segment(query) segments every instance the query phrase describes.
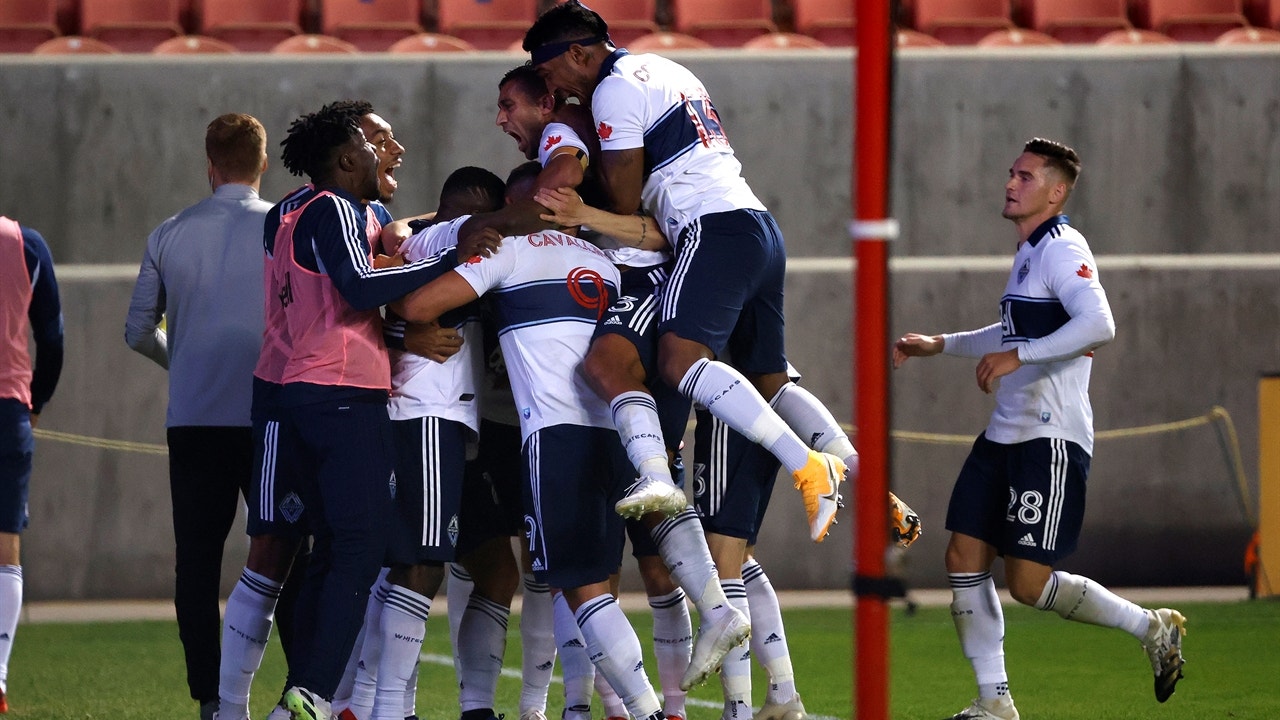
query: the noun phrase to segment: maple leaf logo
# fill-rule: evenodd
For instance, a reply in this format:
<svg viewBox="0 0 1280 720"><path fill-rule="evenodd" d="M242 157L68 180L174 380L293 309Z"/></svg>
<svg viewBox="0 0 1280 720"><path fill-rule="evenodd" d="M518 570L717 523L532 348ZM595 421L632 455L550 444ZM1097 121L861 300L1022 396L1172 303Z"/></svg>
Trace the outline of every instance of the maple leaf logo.
<svg viewBox="0 0 1280 720"><path fill-rule="evenodd" d="M562 136L558 135L548 136L543 151L549 150L553 147L561 142Z"/></svg>
<svg viewBox="0 0 1280 720"><path fill-rule="evenodd" d="M1083 278L1088 279L1092 279L1093 275L1093 270L1086 264L1082 264L1076 272L1077 275Z"/></svg>
<svg viewBox="0 0 1280 720"><path fill-rule="evenodd" d="M598 126L597 131L599 138L603 141L609 139L612 133L613 128L601 120Z"/></svg>

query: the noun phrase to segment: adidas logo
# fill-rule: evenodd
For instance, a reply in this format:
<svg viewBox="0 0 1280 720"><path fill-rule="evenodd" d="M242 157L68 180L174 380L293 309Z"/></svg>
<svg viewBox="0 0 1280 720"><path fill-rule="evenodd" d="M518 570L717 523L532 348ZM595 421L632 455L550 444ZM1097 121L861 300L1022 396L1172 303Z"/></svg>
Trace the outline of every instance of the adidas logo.
<svg viewBox="0 0 1280 720"><path fill-rule="evenodd" d="M636 663L636 664L633 668L633 672L639 672L643 670L643 661L641 661Z"/></svg>
<svg viewBox="0 0 1280 720"><path fill-rule="evenodd" d="M615 315L607 319L603 324L607 326L612 325L621 325L622 322L619 316Z"/></svg>
<svg viewBox="0 0 1280 720"><path fill-rule="evenodd" d="M550 662L547 662L539 664L536 666L539 671L545 671L550 670L554 665L554 661Z"/></svg>
<svg viewBox="0 0 1280 720"><path fill-rule="evenodd" d="M1030 533L1028 533L1018 540L1017 543L1022 546L1032 547L1036 547L1035 541L1033 537Z"/></svg>
<svg viewBox="0 0 1280 720"><path fill-rule="evenodd" d="M769 644L783 641L776 633L770 633L768 637L765 639L764 644Z"/></svg>
<svg viewBox="0 0 1280 720"><path fill-rule="evenodd" d="M583 643L575 638L570 640L563 644L563 647L584 647Z"/></svg>

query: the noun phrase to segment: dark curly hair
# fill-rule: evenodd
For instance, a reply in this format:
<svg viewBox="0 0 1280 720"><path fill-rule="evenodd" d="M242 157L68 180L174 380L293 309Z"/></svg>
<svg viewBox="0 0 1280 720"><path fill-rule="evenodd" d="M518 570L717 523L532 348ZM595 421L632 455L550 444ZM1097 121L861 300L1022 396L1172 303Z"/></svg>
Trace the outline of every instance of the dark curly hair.
<svg viewBox="0 0 1280 720"><path fill-rule="evenodd" d="M358 101L339 101L326 105L316 112L303 115L291 123L285 138L281 143L282 149L281 158L285 168L294 175L305 175L314 181L328 178L333 171L338 155L337 150L361 133L359 119L362 115L372 111L372 105Z"/></svg>

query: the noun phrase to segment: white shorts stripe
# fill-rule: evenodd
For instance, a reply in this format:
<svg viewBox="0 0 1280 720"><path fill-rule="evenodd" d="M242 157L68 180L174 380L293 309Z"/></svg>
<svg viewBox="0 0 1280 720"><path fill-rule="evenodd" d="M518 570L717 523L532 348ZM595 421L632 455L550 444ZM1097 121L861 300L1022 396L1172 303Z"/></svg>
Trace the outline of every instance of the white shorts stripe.
<svg viewBox="0 0 1280 720"><path fill-rule="evenodd" d="M716 516L719 512L728 486L728 449L729 443L728 426L717 418L712 418L712 449L709 456L708 481L709 502L707 510L710 516Z"/></svg>
<svg viewBox="0 0 1280 720"><path fill-rule="evenodd" d="M259 480L259 519L266 521L274 521L274 489L278 448L278 439L279 425L278 421L268 421L265 426L262 470Z"/></svg>
<svg viewBox="0 0 1280 720"><path fill-rule="evenodd" d="M699 245L701 236L701 219L696 219L686 229L687 235L680 244L680 250L677 254L675 265L662 294L662 303L661 320L666 321L674 317L677 307L677 301L679 297L691 263Z"/></svg>
<svg viewBox="0 0 1280 720"><path fill-rule="evenodd" d="M1065 441L1061 439L1050 439L1050 467L1049 492L1044 529L1043 548L1048 551L1055 551L1064 500L1065 500L1067 471L1069 465Z"/></svg>
<svg viewBox="0 0 1280 720"><path fill-rule="evenodd" d="M541 543L541 554L545 564L550 565L550 560L547 556L543 527L540 479L540 432L534 431L525 442L528 449L529 483L532 499L535 527L529 528L527 518L525 531L532 534L528 539L530 552L534 551L533 542Z"/></svg>

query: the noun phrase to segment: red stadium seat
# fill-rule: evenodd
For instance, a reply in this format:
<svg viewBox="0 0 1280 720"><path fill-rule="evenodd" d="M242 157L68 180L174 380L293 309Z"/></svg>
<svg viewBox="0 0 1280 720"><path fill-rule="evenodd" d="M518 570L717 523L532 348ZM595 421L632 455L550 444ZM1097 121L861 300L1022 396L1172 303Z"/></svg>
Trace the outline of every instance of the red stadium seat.
<svg viewBox="0 0 1280 720"><path fill-rule="evenodd" d="M630 42L640 36L659 32L660 28L655 21L657 1L653 0L588 0L589 7L602 16L608 25L611 38L616 47L628 47ZM557 0L557 4L562 4L564 0Z"/></svg>
<svg viewBox="0 0 1280 720"><path fill-rule="evenodd" d="M1143 0L1137 6L1140 26L1161 32L1177 40L1196 42L1210 42L1227 31L1239 27L1245 27L1249 25L1243 14L1242 0Z"/></svg>
<svg viewBox="0 0 1280 720"><path fill-rule="evenodd" d="M1280 0L1244 0L1243 7L1244 13L1251 25L1261 28L1280 29Z"/></svg>
<svg viewBox="0 0 1280 720"><path fill-rule="evenodd" d="M268 3L257 0L199 0L198 27L200 33L227 42L242 51L257 52L266 52L287 38L302 34L302 17L304 0L272 0Z"/></svg>
<svg viewBox="0 0 1280 720"><path fill-rule="evenodd" d="M828 45L848 47L856 45L856 19L854 15L853 4L845 0L792 0L793 22L796 32L813 37Z"/></svg>
<svg viewBox="0 0 1280 720"><path fill-rule="evenodd" d="M272 48L269 52L277 54L356 54L360 52L356 46L341 39L319 34L304 34L290 37L282 41Z"/></svg>
<svg viewBox="0 0 1280 720"><path fill-rule="evenodd" d="M384 51L398 40L423 32L421 21L421 4L419 0L320 0L321 33L351 42L363 51Z"/></svg>
<svg viewBox="0 0 1280 720"><path fill-rule="evenodd" d="M80 0L57 0L56 4L57 8L57 25L61 34L66 35L75 35L79 30L80 25L79 21L80 5Z"/></svg>
<svg viewBox="0 0 1280 720"><path fill-rule="evenodd" d="M1217 38L1214 42L1220 45L1230 45L1268 43L1280 43L1280 30L1265 28L1248 27L1230 30Z"/></svg>
<svg viewBox="0 0 1280 720"><path fill-rule="evenodd" d="M184 34L180 21L180 8L178 0L81 0L81 34L103 41L122 51L129 52L148 52L161 42Z"/></svg>
<svg viewBox="0 0 1280 720"><path fill-rule="evenodd" d="M57 6L55 0L0 0L0 53L28 53L43 42L61 35L57 25Z"/></svg>
<svg viewBox="0 0 1280 720"><path fill-rule="evenodd" d="M437 0L437 20L439 32L461 38L481 50L505 50L515 41L522 39L536 17L538 0Z"/></svg>
<svg viewBox="0 0 1280 720"><path fill-rule="evenodd" d="M399 40L390 46L387 51L393 53L428 53L451 52L468 52L475 51L475 47L460 38L434 33L421 33Z"/></svg>
<svg viewBox="0 0 1280 720"><path fill-rule="evenodd" d="M1022 5L1027 27L1052 36L1063 42L1074 43L1093 43L1108 32L1131 28L1125 0L1024 0Z"/></svg>
<svg viewBox="0 0 1280 720"><path fill-rule="evenodd" d="M905 28L899 28L896 32L896 48L933 48L946 47L946 43L930 35L918 31Z"/></svg>
<svg viewBox="0 0 1280 720"><path fill-rule="evenodd" d="M230 54L239 52L236 48L230 44L215 38L197 35L187 35L163 41L152 50L152 54Z"/></svg>
<svg viewBox="0 0 1280 720"><path fill-rule="evenodd" d="M772 19L772 0L671 0L674 31L697 37L716 47L739 47L755 36L778 31Z"/></svg>
<svg viewBox="0 0 1280 720"><path fill-rule="evenodd" d="M119 50L108 44L97 39L79 36L59 36L43 43L32 50L32 54L119 54Z"/></svg>
<svg viewBox="0 0 1280 720"><path fill-rule="evenodd" d="M710 43L690 35L671 32L659 32L637 38L628 45L628 50L637 53L661 53L672 50L698 50L709 49L713 47Z"/></svg>
<svg viewBox="0 0 1280 720"><path fill-rule="evenodd" d="M1177 44L1177 41L1164 34L1149 30L1135 29L1131 28L1127 30L1119 30L1108 33L1097 40L1095 44L1108 46Z"/></svg>
<svg viewBox="0 0 1280 720"><path fill-rule="evenodd" d="M1011 17L1011 0L914 0L915 10L914 29L931 35L949 44L973 44L994 30L1014 27Z"/></svg>
<svg viewBox="0 0 1280 720"><path fill-rule="evenodd" d="M975 44L980 47L1010 47L1033 46L1055 46L1062 45L1061 41L1048 34L1032 30L1020 28L997 30L985 36Z"/></svg>
<svg viewBox="0 0 1280 720"><path fill-rule="evenodd" d="M827 47L824 43L810 36L796 33L775 32L757 36L746 42L742 47L749 50L784 50L807 49L821 49Z"/></svg>

